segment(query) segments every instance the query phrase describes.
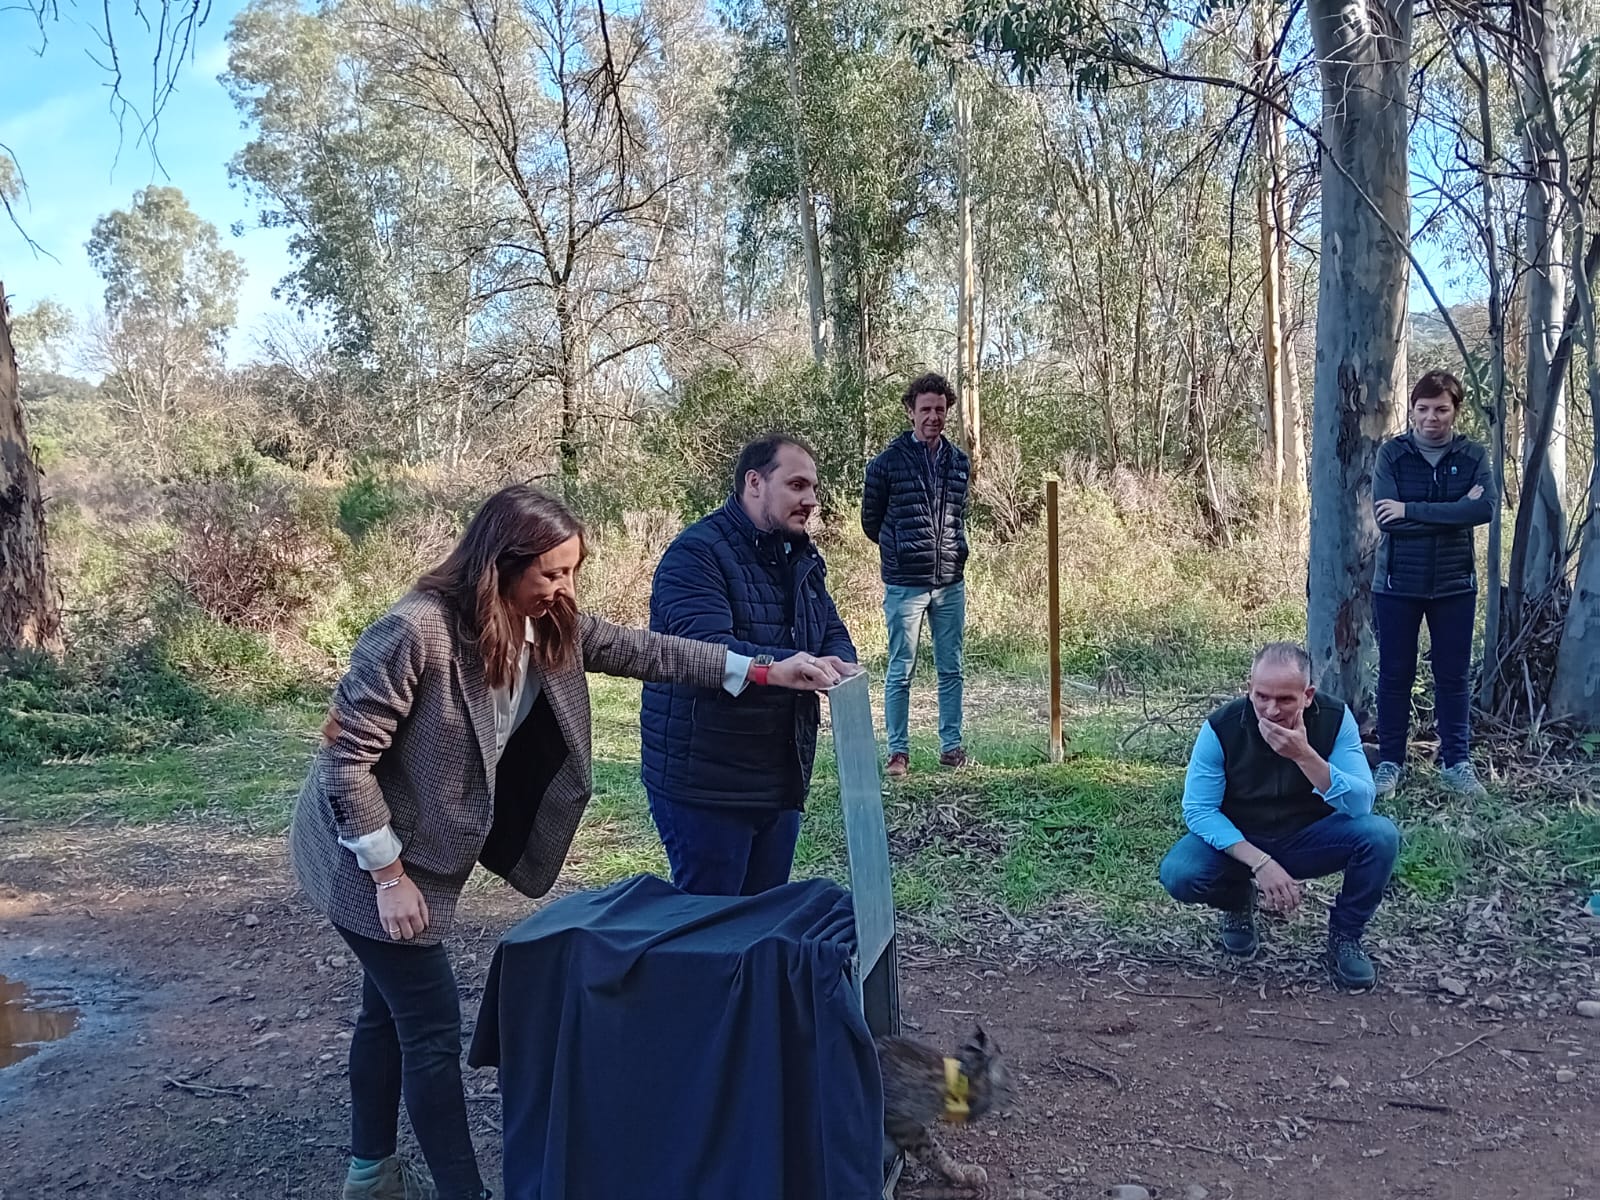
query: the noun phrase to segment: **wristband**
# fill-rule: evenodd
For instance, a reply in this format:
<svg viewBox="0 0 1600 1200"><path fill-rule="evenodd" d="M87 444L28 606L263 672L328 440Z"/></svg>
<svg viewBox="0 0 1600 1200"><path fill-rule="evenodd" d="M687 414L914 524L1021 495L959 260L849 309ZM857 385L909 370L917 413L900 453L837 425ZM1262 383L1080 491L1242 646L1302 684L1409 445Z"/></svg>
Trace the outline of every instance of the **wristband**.
<svg viewBox="0 0 1600 1200"><path fill-rule="evenodd" d="M1264 854L1258 862L1251 870L1251 874L1253 878L1257 876L1259 872L1264 866L1273 861L1271 854Z"/></svg>
<svg viewBox="0 0 1600 1200"><path fill-rule="evenodd" d="M388 880L380 881L376 881L376 886L378 890L387 890L398 886L400 882L406 878L404 872Z"/></svg>

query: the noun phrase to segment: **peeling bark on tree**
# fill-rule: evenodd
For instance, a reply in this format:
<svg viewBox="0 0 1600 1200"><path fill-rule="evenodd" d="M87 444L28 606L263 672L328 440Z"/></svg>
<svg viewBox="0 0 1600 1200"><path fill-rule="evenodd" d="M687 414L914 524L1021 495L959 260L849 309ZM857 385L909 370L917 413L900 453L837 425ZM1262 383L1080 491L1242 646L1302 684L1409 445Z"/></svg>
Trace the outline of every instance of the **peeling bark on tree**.
<svg viewBox="0 0 1600 1200"><path fill-rule="evenodd" d="M1375 652L1371 615L1371 578L1378 533L1372 509L1372 465L1405 381L1408 260L1401 241L1409 227L1407 89L1410 73L1412 9L1411 0L1310 0L1308 9L1322 81L1322 240L1313 421L1307 639L1318 687L1367 711Z"/></svg>
<svg viewBox="0 0 1600 1200"><path fill-rule="evenodd" d="M55 591L50 583L46 553L46 532L40 470L30 450L18 392L17 366L12 346L4 288L0 284L0 651L25 647L55 652L60 649L60 614Z"/></svg>

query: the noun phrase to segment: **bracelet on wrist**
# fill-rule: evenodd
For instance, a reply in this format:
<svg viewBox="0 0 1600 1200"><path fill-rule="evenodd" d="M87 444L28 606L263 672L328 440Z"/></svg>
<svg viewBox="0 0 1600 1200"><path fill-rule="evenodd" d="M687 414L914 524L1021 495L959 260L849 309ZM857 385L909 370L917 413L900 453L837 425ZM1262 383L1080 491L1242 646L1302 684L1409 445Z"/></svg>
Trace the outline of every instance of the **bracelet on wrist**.
<svg viewBox="0 0 1600 1200"><path fill-rule="evenodd" d="M378 890L387 890L398 886L400 882L407 877L403 871L401 873L389 879L385 880L375 881Z"/></svg>
<svg viewBox="0 0 1600 1200"><path fill-rule="evenodd" d="M1272 856L1268 854L1264 854L1261 858L1251 870L1252 877L1256 877L1264 866L1273 861Z"/></svg>

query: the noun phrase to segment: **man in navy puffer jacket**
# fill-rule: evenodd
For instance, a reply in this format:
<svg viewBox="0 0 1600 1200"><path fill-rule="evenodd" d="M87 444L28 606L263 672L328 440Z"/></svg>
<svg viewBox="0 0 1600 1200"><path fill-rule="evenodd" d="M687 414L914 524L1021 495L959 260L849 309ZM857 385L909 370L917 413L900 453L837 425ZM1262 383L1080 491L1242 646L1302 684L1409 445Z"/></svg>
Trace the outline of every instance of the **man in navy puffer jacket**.
<svg viewBox="0 0 1600 1200"><path fill-rule="evenodd" d="M815 461L809 448L796 439L775 435L749 444L740 455L734 474L734 492L722 507L684 530L664 553L654 577L650 609L650 630L715 643L755 660L749 674L756 686L739 692L662 683L646 683L642 702L642 772L651 810L679 889L696 894L752 895L787 882L814 759L820 715L818 696L762 686L767 665L799 654L812 659L835 680L858 671L855 648L826 588L824 561L805 531L817 503Z"/></svg>
<svg viewBox="0 0 1600 1200"><path fill-rule="evenodd" d="M937 671L941 766L960 767L969 762L962 746L963 656L965 605L964 568L969 551L966 537L970 466L967 455L943 436L948 410L956 401L955 390L941 375L929 373L913 381L902 398L912 428L895 439L867 468L862 506L862 525L867 537L879 546L889 640L884 705L888 752L887 775L900 778L909 772L909 694L924 617L929 625Z"/></svg>

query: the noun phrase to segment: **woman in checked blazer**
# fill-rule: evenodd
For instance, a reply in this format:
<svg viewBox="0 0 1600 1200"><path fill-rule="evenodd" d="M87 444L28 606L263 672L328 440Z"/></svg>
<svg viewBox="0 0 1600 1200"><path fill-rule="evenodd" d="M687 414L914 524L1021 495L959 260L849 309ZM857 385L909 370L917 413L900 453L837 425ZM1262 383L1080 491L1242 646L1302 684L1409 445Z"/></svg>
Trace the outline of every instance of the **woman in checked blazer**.
<svg viewBox="0 0 1600 1200"><path fill-rule="evenodd" d="M461 1019L456 984L443 946L463 884L478 861L530 897L545 894L557 876L592 788L588 672L741 691L752 661L721 646L623 628L578 612L574 587L584 554L583 527L562 501L531 487L516 484L487 499L448 558L361 635L335 694L323 741L296 804L290 835L291 862L302 888L342 935L364 968L362 1005L349 1050L353 1155L344 1187L344 1200L481 1200L486 1197L471 1144L459 1067ZM771 665L765 678L771 684L814 691L839 681L828 664L800 654ZM425 1173L395 1157L401 1095L429 1169Z"/></svg>

